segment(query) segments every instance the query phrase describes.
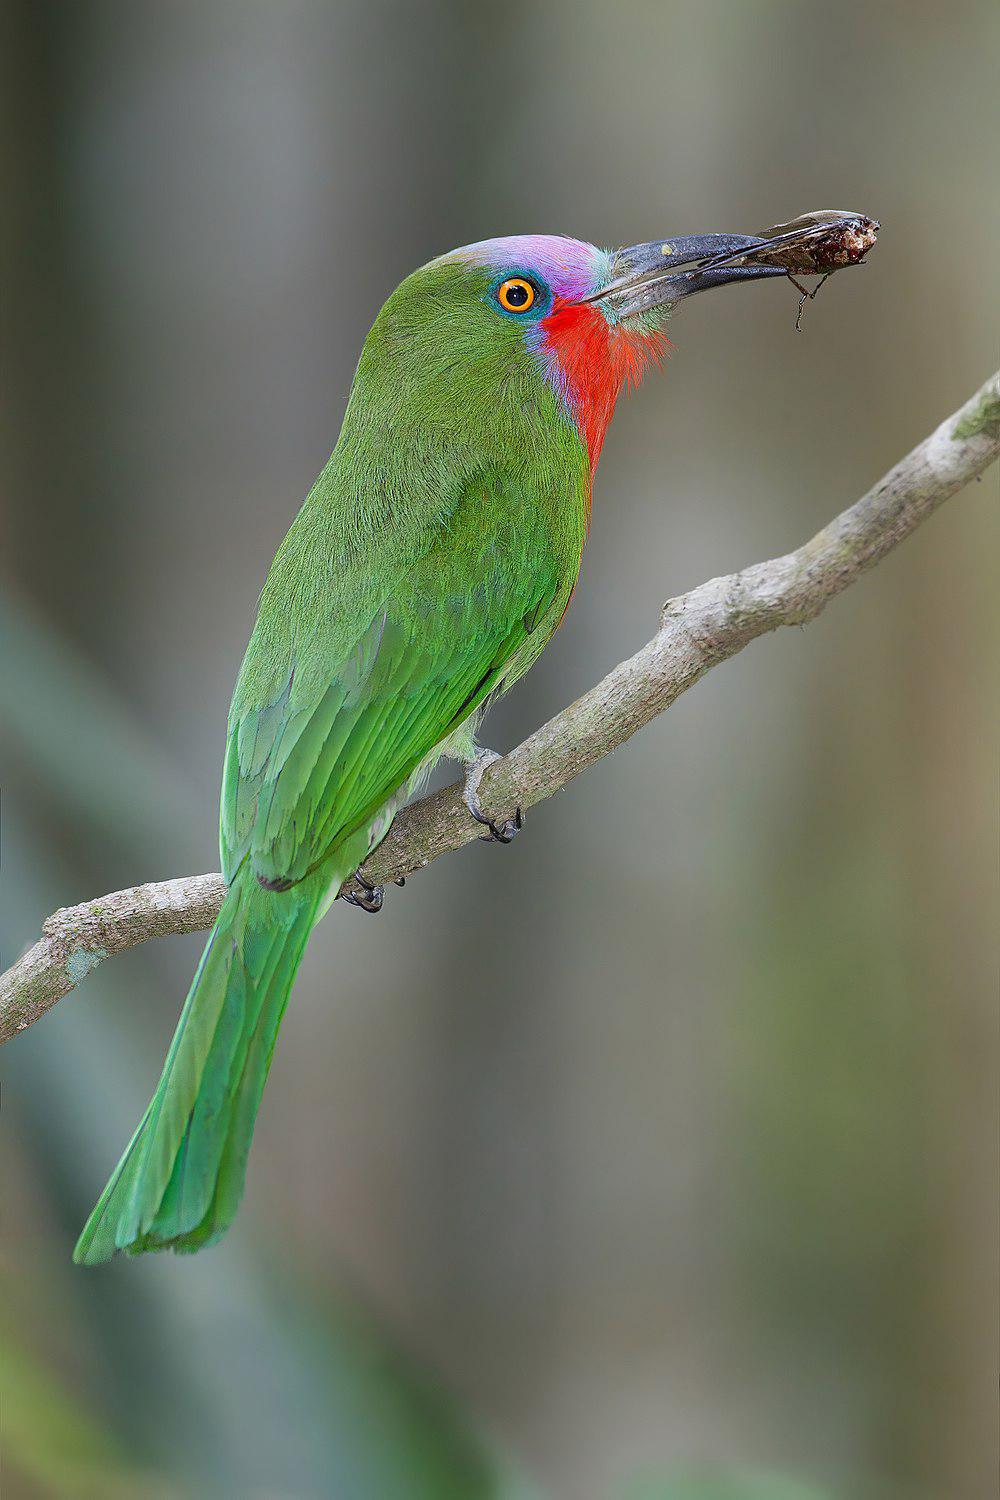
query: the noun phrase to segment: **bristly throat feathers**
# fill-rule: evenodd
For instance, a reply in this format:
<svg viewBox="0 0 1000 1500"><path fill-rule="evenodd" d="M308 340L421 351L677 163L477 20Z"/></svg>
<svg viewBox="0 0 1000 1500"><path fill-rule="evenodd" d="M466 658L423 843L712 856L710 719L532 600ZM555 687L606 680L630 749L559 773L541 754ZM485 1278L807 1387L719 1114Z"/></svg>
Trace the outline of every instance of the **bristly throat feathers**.
<svg viewBox="0 0 1000 1500"><path fill-rule="evenodd" d="M587 451L592 479L621 388L638 386L649 363L660 363L670 346L665 332L626 329L609 323L603 312L590 304L569 301L556 295L550 312L525 334L541 361L544 375L577 427Z"/></svg>

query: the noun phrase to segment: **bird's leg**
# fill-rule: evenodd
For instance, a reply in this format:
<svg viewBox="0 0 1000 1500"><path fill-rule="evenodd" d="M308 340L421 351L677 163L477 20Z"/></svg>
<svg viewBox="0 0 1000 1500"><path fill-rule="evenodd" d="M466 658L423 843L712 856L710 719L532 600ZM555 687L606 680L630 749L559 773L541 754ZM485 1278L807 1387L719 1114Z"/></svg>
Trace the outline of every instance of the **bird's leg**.
<svg viewBox="0 0 1000 1500"><path fill-rule="evenodd" d="M345 891L340 893L343 900L356 907L371 914L376 914L382 909L384 898L384 887L372 885L357 869L353 877L362 888L361 894Z"/></svg>
<svg viewBox="0 0 1000 1500"><path fill-rule="evenodd" d="M524 824L521 808L517 807L513 818L500 823L495 822L483 812L478 799L478 788L483 774L487 767L501 758L497 753L487 749L477 748L472 759L466 763L463 799L470 813L477 822L489 830L480 836L481 841L509 844Z"/></svg>

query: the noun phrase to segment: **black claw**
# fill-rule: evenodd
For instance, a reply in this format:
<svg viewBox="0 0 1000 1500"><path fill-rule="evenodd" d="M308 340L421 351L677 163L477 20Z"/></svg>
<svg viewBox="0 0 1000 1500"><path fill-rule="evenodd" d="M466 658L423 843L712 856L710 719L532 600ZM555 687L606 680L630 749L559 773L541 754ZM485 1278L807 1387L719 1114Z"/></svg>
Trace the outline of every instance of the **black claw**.
<svg viewBox="0 0 1000 1500"><path fill-rule="evenodd" d="M523 826L523 817L521 808L517 806L513 819L498 823L490 819L482 813L472 810L473 817L487 828L488 832L480 835L480 841L507 844L511 843Z"/></svg>
<svg viewBox="0 0 1000 1500"><path fill-rule="evenodd" d="M342 899L354 906L371 914L377 914L382 908L384 900L384 887L371 884L360 872L356 870L354 878L363 890L360 894L347 891L341 893Z"/></svg>
<svg viewBox="0 0 1000 1500"><path fill-rule="evenodd" d="M342 899L353 906L371 914L377 914L382 908L384 897L382 887L376 887L370 896L366 894L357 895L352 892L342 892Z"/></svg>

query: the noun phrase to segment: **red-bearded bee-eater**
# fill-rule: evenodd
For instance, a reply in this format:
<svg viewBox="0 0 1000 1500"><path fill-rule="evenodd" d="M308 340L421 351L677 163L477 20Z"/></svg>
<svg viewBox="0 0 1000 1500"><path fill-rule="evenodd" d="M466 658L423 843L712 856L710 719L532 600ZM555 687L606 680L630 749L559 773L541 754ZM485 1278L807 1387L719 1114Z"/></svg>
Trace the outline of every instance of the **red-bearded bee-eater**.
<svg viewBox="0 0 1000 1500"><path fill-rule="evenodd" d="M408 277L385 303L364 343L339 440L274 559L233 695L221 800L221 856L228 892L194 978L153 1099L77 1242L74 1259L85 1264L167 1248L190 1253L219 1239L237 1213L255 1119L281 1019L309 935L343 884L384 836L400 806L443 754L466 763L468 809L502 842L513 836L515 824L490 824L477 803L478 778L488 756L474 740L485 706L530 668L563 617L578 576L588 526L594 471L617 398L665 348L666 313L681 296L729 282L784 274L763 264L698 269L699 261L733 255L760 243L742 236L709 235L655 241L611 252L566 237L518 236L484 241L442 256Z"/></svg>

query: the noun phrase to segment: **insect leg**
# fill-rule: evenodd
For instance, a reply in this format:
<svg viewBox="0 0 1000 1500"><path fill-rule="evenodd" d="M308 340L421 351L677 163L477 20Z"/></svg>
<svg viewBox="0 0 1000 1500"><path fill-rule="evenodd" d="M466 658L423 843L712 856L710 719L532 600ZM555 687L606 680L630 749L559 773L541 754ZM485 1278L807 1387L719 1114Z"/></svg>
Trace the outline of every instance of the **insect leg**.
<svg viewBox="0 0 1000 1500"><path fill-rule="evenodd" d="M788 271L787 276L792 285L801 293L795 323L795 331L801 332L801 319L805 301L814 299L832 272L825 273L814 289L810 290L802 286L792 273Z"/></svg>

